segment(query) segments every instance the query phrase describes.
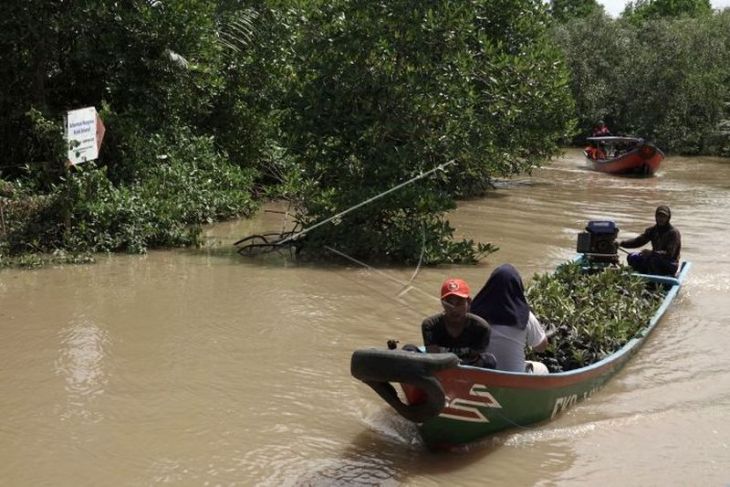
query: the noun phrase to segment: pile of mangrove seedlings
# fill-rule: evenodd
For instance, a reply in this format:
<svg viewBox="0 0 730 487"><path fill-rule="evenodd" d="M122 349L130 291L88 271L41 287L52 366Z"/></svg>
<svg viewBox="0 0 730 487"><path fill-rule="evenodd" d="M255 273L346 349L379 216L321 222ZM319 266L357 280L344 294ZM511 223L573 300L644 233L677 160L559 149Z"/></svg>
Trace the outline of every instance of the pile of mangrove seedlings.
<svg viewBox="0 0 730 487"><path fill-rule="evenodd" d="M650 285L643 279L632 274L632 270L626 266L608 268L600 272L584 273L578 263L569 263L561 266L552 274L536 274L529 286L526 293L533 311L547 330L554 330L548 349L543 353L528 358L543 361L552 373L571 370L597 362L621 348L647 323L658 308L665 294L664 288Z"/></svg>

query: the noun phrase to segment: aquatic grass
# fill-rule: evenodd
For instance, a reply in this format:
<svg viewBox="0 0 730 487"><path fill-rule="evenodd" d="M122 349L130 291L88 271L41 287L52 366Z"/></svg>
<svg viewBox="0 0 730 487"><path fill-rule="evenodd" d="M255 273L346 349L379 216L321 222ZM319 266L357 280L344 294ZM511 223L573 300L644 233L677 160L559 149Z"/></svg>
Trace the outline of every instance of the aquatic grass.
<svg viewBox="0 0 730 487"><path fill-rule="evenodd" d="M0 248L0 269L7 268L19 268L32 269L44 267L51 265L77 264L88 264L95 263L95 257L89 253L69 253L62 250L57 250L49 254L37 253L27 253L14 256L5 256Z"/></svg>
<svg viewBox="0 0 730 487"><path fill-rule="evenodd" d="M617 351L631 339L649 320L658 308L665 294L664 288L650 285L643 279L633 274L631 269L625 266L607 268L601 272L585 273L577 263L568 263L560 266L553 274L536 274L527 289L526 294L534 313L547 329L554 330L548 349L541 354L529 353L528 358L543 361L552 372L567 371L594 363Z"/></svg>

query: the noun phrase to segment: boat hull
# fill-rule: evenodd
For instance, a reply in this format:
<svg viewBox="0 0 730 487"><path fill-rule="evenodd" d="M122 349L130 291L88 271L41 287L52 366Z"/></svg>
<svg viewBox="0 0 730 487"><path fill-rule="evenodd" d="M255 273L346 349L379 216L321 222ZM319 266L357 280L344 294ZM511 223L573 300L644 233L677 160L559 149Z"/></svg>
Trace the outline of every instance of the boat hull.
<svg viewBox="0 0 730 487"><path fill-rule="evenodd" d="M587 161L592 165L593 169L602 172L614 174L629 175L638 175L647 176L652 175L658 170L664 157L663 152L652 144L646 143L635 149L613 158L593 158L588 151L584 151Z"/></svg>
<svg viewBox="0 0 730 487"><path fill-rule="evenodd" d="M439 415L420 424L419 431L425 443L432 448L447 448L475 441L506 429L525 427L554 418L578 402L588 397L606 383L631 357L634 352L623 355L618 359L581 370L575 373L536 375L503 372L464 367L446 370L436 374L445 391L446 405ZM409 385L402 385L408 399L417 391Z"/></svg>

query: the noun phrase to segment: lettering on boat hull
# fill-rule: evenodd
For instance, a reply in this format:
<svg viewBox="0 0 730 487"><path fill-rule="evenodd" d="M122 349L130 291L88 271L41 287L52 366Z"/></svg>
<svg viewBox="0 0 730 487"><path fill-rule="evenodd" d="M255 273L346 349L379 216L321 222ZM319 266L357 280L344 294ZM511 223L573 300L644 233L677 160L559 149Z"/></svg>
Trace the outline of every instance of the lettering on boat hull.
<svg viewBox="0 0 730 487"><path fill-rule="evenodd" d="M575 405L578 401L583 400L591 396L599 387L597 386L593 388L580 394L573 394L557 398L554 404L550 419L554 419L558 415Z"/></svg>
<svg viewBox="0 0 730 487"><path fill-rule="evenodd" d="M555 418L559 414L568 409L577 403L577 395L573 394L574 395L565 396L557 398L555 402L551 416L551 419Z"/></svg>
<svg viewBox="0 0 730 487"><path fill-rule="evenodd" d="M482 423L489 422L488 418L483 414L479 408L502 408L498 401L488 391L485 385L478 384L473 384L469 392L469 396L476 399L455 398L451 399L447 398L447 404L440 416L441 417L462 421Z"/></svg>

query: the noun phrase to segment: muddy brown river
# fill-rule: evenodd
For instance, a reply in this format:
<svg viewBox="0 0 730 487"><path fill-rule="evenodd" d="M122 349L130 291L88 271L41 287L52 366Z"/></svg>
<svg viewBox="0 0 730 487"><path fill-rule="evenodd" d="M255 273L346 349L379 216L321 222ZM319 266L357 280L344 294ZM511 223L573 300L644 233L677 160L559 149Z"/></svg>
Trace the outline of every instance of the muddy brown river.
<svg viewBox="0 0 730 487"><path fill-rule="evenodd" d="M252 232L281 229L283 215L262 211L255 219L214 225L206 230L208 245L203 249L156 251L143 256L100 256L96 265L0 271L0 484L10 486L174 486L484 485L730 485L730 214L730 160L668 157L655 177L643 179L612 176L588 170L578 149L570 151L535 173L503 182L486 198L463 202L449 217L460 236L495 244L502 249L475 266L421 268L405 294L401 283L410 280L415 268L368 268L354 264L328 265L301 264L278 254L250 260L235 253L231 243ZM694 264L678 298L644 347L602 390L550 423L509 431L449 454L426 451L413 427L387 407L371 389L349 376L349 359L353 349L384 345L387 338L420 343L420 320L439 310L438 289L445 276L461 276L478 289L496 265L511 261L528 281L535 272L547 272L574 254L577 233L592 219L614 219L620 228L620 239L635 235L653 222L653 209L667 203L683 238L683 257Z"/></svg>

